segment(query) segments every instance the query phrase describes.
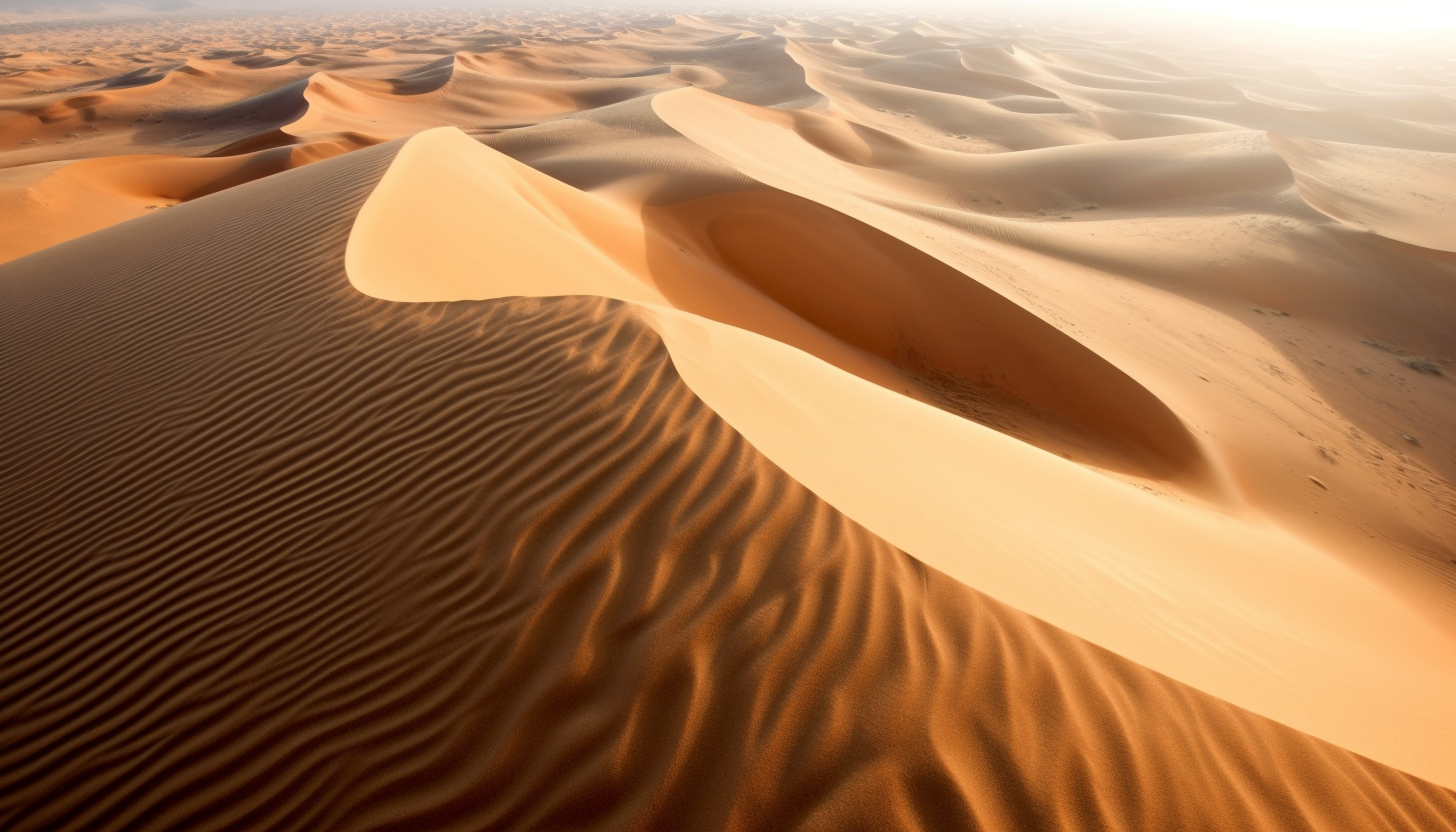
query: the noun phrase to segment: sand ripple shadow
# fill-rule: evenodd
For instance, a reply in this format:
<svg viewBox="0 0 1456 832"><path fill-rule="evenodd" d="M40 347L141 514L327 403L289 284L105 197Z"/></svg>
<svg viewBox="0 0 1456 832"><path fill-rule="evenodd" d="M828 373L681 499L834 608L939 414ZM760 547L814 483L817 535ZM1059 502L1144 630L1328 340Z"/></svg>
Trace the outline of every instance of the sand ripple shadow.
<svg viewBox="0 0 1456 832"><path fill-rule="evenodd" d="M0 573L0 824L10 829L839 828L1129 829L1450 828L1456 795L1230 706L987 599L877 540L773 466L686 389L653 332L618 301L572 298L398 305L355 293L343 272L343 249L353 215L394 154L391 144L304 168L46 251L0 270L5 415L0 513L7 549Z"/></svg>

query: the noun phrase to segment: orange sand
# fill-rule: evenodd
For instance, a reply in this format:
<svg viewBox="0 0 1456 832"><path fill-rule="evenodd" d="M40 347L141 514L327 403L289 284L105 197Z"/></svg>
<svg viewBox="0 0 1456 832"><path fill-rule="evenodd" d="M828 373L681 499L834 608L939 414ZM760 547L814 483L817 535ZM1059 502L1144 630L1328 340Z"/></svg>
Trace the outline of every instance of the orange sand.
<svg viewBox="0 0 1456 832"><path fill-rule="evenodd" d="M1408 49L1383 54L1291 33L1286 41L962 20L343 13L331 16L146 15L110 21L61 13L0 28L0 383L6 391L0 477L0 828L515 828L1456 829L1456 368L1456 56Z"/></svg>

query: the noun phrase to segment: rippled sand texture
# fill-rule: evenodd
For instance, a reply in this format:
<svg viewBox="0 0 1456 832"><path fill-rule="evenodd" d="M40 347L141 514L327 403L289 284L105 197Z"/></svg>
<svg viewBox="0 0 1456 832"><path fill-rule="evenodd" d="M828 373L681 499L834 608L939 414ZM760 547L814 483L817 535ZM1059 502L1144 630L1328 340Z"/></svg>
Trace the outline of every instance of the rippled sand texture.
<svg viewBox="0 0 1456 832"><path fill-rule="evenodd" d="M961 21L380 14L182 18L0 25L0 419L0 827L8 829L1456 829L1456 400L1448 370L1456 348L1456 67L1449 54L1255 42Z"/></svg>

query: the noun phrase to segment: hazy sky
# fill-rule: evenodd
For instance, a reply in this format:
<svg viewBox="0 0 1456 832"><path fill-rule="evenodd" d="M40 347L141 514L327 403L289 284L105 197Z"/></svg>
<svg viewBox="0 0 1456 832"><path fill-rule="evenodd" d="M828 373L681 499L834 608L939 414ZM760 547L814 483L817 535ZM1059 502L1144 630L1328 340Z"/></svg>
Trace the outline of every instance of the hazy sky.
<svg viewBox="0 0 1456 832"><path fill-rule="evenodd" d="M1275 21L1304 25L1384 32L1440 29L1456 31L1456 0L1024 0L1018 4L1006 3L1008 9L1016 6L1040 10L1053 9L1095 17L1109 9L1138 7L1165 13L1188 12L1234 18ZM943 9L964 8L990 9L1000 4L992 0L968 3L941 0L938 4Z"/></svg>
<svg viewBox="0 0 1456 832"><path fill-rule="evenodd" d="M961 12L1040 17L1049 12L1059 16L1094 18L1106 16L1127 19L1127 11L1134 8L1133 21L1141 14L1160 19L1182 12L1370 32L1450 30L1456 38L1456 0L784 0L780 3L767 3L762 0L194 0L201 7L244 8L267 11L283 8L295 10L313 7L453 6L517 8L528 7L638 6L666 11L740 8L791 13L801 10L873 9L911 13ZM0 10L25 6L40 9L60 5L83 5L83 0L0 0ZM152 6L161 0L117 0Z"/></svg>

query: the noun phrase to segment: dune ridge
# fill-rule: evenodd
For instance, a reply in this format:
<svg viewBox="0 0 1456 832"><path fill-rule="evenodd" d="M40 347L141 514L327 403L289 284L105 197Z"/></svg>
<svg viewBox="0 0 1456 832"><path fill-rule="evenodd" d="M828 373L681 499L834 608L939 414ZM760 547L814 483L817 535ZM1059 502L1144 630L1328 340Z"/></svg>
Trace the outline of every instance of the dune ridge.
<svg viewBox="0 0 1456 832"><path fill-rule="evenodd" d="M1124 20L997 16L686 14L614 10L89 13L70 8L16 23L0 12L0 714L0 827L24 829L277 828L527 828L1446 829L1456 825L1456 217L1445 188L1456 149L1456 59L1450 40Z"/></svg>
<svg viewBox="0 0 1456 832"><path fill-rule="evenodd" d="M1335 219L1405 243L1445 252L1456 251L1456 237L1451 230L1456 223L1456 206L1450 201L1456 179L1456 154L1380 148L1270 135L1270 145L1292 169L1301 194L1312 207Z"/></svg>
<svg viewBox="0 0 1456 832"><path fill-rule="evenodd" d="M344 153L370 143L347 136L339 140L327 140L203 158L153 155L117 156L66 163L38 165L40 172L23 168L0 171L0 217L6 221L8 232L0 243L0 263L76 237L278 172Z"/></svg>
<svg viewBox="0 0 1456 832"><path fill-rule="evenodd" d="M908 828L970 824L989 829L1451 828L1455 794L1221 702L995 602L884 544L772 465L682 384L660 340L626 305L585 298L401 305L354 292L342 267L352 216L398 148L393 143L268 178L1 266L7 387L21 393L7 410L0 522L12 544L0 590L7 660L0 682L0 817L8 828L503 828L560 824L647 828ZM274 239L251 258L218 256Z"/></svg>
<svg viewBox="0 0 1456 832"><path fill-rule="evenodd" d="M1456 692L1456 647L1439 628L1330 554L1233 505L1159 499L1032 446L902 396L893 376L846 353L843 332L788 327L771 299L740 294L682 247L653 241L662 232L606 201L572 189L444 128L411 138L359 213L345 253L350 282L366 294L393 300L414 301L592 294L640 303L693 391L791 476L874 533L958 580L1136 661L1243 707L1442 783L1452 778L1448 748L1456 727L1446 703ZM920 288L930 304L957 310L960 272ZM1004 378L1018 369L991 345L969 341L961 348ZM1031 504L1058 518L1053 528L1018 520L1018 507ZM1002 305L988 330L1009 341L1017 321ZM789 281L810 285L813 277L788 257ZM1053 353L1043 329L1021 341ZM874 325L873 310L846 315L862 326ZM974 302L960 306L962 320L979 323ZM1352 607L1368 611L1379 624L1347 616ZM880 271L912 285L924 275ZM805 215L800 210L773 219L785 225ZM847 291L842 280L821 287L825 293ZM880 294L882 307L896 309L893 292ZM1028 346L1020 361L1040 357ZM1013 306L1035 326L1046 325Z"/></svg>

